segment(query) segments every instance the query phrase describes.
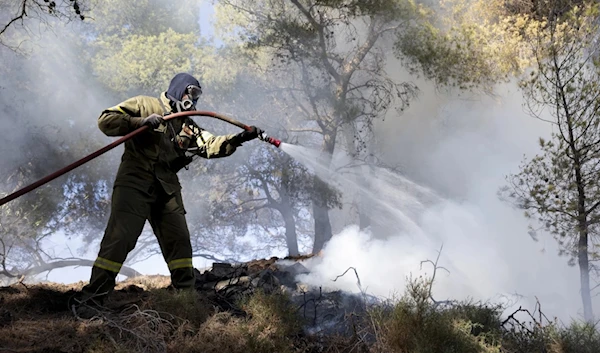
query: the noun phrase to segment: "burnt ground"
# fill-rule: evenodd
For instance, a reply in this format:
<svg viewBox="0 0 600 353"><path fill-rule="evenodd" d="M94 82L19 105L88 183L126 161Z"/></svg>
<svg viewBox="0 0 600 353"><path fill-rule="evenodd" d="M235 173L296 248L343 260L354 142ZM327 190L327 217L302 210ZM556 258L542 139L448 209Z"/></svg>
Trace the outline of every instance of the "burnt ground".
<svg viewBox="0 0 600 353"><path fill-rule="evenodd" d="M81 289L83 283L68 285L47 283L33 285L17 284L7 287L0 288L0 352L34 352L38 353L55 352L92 352L96 341L102 340L104 335L109 334L103 325L96 320L80 320L69 310L68 303L70 298ZM132 284L119 284L119 288L111 297L106 307L110 309L122 307L124 303L143 305L148 302L152 292ZM141 277L131 282L150 283L158 279L154 278ZM155 284L160 285L165 282L163 278Z"/></svg>
<svg viewBox="0 0 600 353"><path fill-rule="evenodd" d="M69 299L83 287L84 282L70 284L42 283L31 285L20 283L0 288L0 352L58 353L135 352L310 352L306 333L324 325L320 318L325 315L330 326L332 317L344 317L345 309L339 312L340 303L349 303L348 297L335 293L327 297L317 289L314 293L299 290L294 276L306 270L300 263L309 257L285 258L287 265L282 266L277 258L264 259L236 265L215 263L211 269L203 273L197 272L196 291L177 291L169 288L170 280L168 276L143 276L120 282L96 316L86 319L76 316L68 307Z"/></svg>

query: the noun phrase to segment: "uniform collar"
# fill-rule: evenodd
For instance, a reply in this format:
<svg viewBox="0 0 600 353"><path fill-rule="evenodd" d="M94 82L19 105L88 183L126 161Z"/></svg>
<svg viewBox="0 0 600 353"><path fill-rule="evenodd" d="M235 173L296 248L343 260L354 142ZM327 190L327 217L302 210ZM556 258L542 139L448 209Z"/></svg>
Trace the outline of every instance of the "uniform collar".
<svg viewBox="0 0 600 353"><path fill-rule="evenodd" d="M165 109L167 109L169 113L173 113L174 112L172 108L170 103L170 99L166 96L166 92L162 92L160 96L160 100L163 105Z"/></svg>

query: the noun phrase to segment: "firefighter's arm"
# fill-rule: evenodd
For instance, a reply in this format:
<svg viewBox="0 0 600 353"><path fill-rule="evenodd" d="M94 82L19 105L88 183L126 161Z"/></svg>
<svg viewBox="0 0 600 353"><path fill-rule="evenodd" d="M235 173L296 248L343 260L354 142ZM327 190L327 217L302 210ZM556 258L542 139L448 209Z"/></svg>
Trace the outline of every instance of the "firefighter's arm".
<svg viewBox="0 0 600 353"><path fill-rule="evenodd" d="M234 143L235 134L228 135L224 135L216 136L205 130L203 130L200 135L197 144L204 144L204 146L199 149L201 157L208 158L215 158L226 157L232 155L236 150L239 145L236 143Z"/></svg>
<svg viewBox="0 0 600 353"><path fill-rule="evenodd" d="M176 137L176 141L179 148L183 149L207 159L212 158L219 158L228 156L234 153L239 145L236 138L238 134L220 135L216 136L206 130L204 130L199 127L190 119L186 119L186 122L183 124L181 132Z"/></svg>
<svg viewBox="0 0 600 353"><path fill-rule="evenodd" d="M144 118L140 117L140 112L139 101L135 96L113 107L111 107L103 111L98 119L98 126L103 133L108 136L123 136L142 126Z"/></svg>
<svg viewBox="0 0 600 353"><path fill-rule="evenodd" d="M202 130L197 142L199 149L199 155L204 158L217 158L229 156L234 153L239 145L234 140L236 136L235 134L223 135L216 136L205 130Z"/></svg>

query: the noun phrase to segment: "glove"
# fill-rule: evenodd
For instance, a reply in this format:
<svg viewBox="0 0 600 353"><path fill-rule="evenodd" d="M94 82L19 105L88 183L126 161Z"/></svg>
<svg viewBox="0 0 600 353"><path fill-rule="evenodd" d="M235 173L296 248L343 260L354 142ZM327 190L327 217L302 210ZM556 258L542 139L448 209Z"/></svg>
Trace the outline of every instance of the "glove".
<svg viewBox="0 0 600 353"><path fill-rule="evenodd" d="M257 138L264 133L264 131L254 126L250 126L250 130L246 130L236 135L235 141L239 144L252 140L256 138Z"/></svg>
<svg viewBox="0 0 600 353"><path fill-rule="evenodd" d="M164 120L162 116L158 114L154 113L147 117L142 120L142 125L146 125L152 127L150 128L156 129L160 124L164 122Z"/></svg>

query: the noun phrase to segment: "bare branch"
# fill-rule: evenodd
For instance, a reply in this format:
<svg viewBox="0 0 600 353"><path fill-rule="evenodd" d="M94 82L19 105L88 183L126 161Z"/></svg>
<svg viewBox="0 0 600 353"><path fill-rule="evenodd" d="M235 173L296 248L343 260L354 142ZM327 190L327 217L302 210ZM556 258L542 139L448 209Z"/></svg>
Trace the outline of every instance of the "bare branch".
<svg viewBox="0 0 600 353"><path fill-rule="evenodd" d="M9 21L0 31L0 36L15 22L20 20L22 21L27 15L26 11L27 1L29 0L23 0L22 2L20 14Z"/></svg>
<svg viewBox="0 0 600 353"><path fill-rule="evenodd" d="M329 60L327 52L327 46L325 41L323 25L316 21L316 20L306 8L297 0L290 0L304 15L308 20L315 28L318 31L319 37L321 56L321 60L330 75L339 83L341 78L340 75L333 66Z"/></svg>
<svg viewBox="0 0 600 353"><path fill-rule="evenodd" d="M357 279L357 285L360 291L363 292L363 289L361 283L360 278L355 267L350 267L344 271L341 275L335 276L337 277L332 280L334 282L341 277L343 277L348 271L353 270Z"/></svg>

